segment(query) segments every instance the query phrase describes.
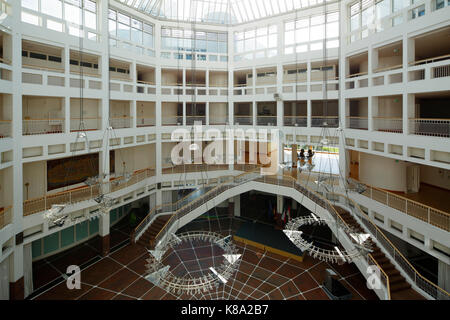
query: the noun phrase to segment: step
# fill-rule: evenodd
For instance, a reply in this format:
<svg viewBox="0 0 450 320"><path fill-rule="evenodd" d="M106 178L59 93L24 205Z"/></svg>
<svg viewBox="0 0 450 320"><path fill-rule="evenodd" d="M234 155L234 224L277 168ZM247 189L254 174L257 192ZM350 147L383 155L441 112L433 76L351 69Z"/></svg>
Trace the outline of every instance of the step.
<svg viewBox="0 0 450 320"><path fill-rule="evenodd" d="M390 276L389 277L389 281L390 285L391 285L401 282L406 282L405 278L399 274L396 275Z"/></svg>
<svg viewBox="0 0 450 320"><path fill-rule="evenodd" d="M402 291L407 289L411 288L411 285L405 281L406 282L403 282L397 283L391 286L390 284L390 289L391 293Z"/></svg>

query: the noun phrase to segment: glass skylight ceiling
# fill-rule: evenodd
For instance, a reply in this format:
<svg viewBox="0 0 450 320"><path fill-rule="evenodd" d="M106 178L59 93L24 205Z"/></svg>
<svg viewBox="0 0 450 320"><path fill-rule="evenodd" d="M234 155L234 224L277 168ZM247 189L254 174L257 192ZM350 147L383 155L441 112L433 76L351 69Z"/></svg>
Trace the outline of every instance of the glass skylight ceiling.
<svg viewBox="0 0 450 320"><path fill-rule="evenodd" d="M287 12L320 4L326 2L336 1L334 0L118 0L121 2L138 10L159 18L192 22L202 22L220 24L234 24L246 22Z"/></svg>

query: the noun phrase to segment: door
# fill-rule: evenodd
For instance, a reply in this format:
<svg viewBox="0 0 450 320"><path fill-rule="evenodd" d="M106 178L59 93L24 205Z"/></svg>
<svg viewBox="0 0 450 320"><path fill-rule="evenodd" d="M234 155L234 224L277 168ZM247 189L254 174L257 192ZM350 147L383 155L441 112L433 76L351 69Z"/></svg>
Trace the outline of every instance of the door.
<svg viewBox="0 0 450 320"><path fill-rule="evenodd" d="M419 191L420 185L420 166L416 165L412 165L407 167L407 193L415 193Z"/></svg>

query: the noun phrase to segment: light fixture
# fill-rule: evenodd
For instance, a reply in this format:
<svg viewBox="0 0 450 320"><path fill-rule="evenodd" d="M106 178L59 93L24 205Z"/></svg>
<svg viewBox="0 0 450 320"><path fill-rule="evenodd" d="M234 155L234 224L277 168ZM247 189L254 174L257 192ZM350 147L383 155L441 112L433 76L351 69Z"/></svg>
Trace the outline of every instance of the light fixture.
<svg viewBox="0 0 450 320"><path fill-rule="evenodd" d="M199 149L199 148L198 144L194 143L190 145L189 148L190 151L195 151Z"/></svg>
<svg viewBox="0 0 450 320"><path fill-rule="evenodd" d="M237 249L231 240L231 236L224 237L218 233L201 231L193 231L177 235L173 234L168 235L168 240L164 241L160 240L154 250L149 250L150 257L147 260L147 275L145 279L171 293L179 295L184 294L193 295L203 292L207 292L222 284L226 284L237 270L241 256L237 253ZM183 242L194 243L197 241L208 242L219 247L224 251L223 258L223 262L218 266L213 266L209 267L210 273L196 278L175 276L170 270L170 265L164 265L162 258L170 248L175 251L177 246Z"/></svg>
<svg viewBox="0 0 450 320"><path fill-rule="evenodd" d="M292 243L296 245L299 249L308 253L309 255L322 261L341 264L348 262L350 263L371 251L372 247L369 241L370 235L357 233L349 227L345 227L341 225L338 226L336 222L319 218L315 214L311 213L311 216L295 218L289 221L286 225L283 231ZM302 232L298 230L301 226L308 225L327 225L331 228L333 225L342 229L349 237L349 238L354 240L353 242L355 249L349 250L344 250L335 246L333 250L325 249L317 247L313 242L307 240L302 237Z"/></svg>

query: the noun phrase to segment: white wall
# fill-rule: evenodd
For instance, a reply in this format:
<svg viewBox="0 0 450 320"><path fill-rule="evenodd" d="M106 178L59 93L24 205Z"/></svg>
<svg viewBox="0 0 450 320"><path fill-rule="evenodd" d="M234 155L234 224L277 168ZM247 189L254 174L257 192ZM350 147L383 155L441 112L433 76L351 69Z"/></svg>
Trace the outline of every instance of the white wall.
<svg viewBox="0 0 450 320"><path fill-rule="evenodd" d="M360 153L359 170L359 177L362 182L376 187L394 191L399 191L404 192L406 188L406 167L405 162L388 158L378 156L365 153Z"/></svg>
<svg viewBox="0 0 450 320"><path fill-rule="evenodd" d="M55 97L47 97L27 96L23 96L22 104L23 114L23 118L28 117L31 119L48 119L50 113L51 113L50 117L64 118L63 98Z"/></svg>
<svg viewBox="0 0 450 320"><path fill-rule="evenodd" d="M47 188L47 170L46 161L36 161L38 162L24 163L23 166L23 189L24 201L26 198L26 190L25 183L29 182L28 192L28 199L39 197L45 195Z"/></svg>
<svg viewBox="0 0 450 320"><path fill-rule="evenodd" d="M421 182L449 190L450 190L450 170L447 170L439 168L428 166L420 165L420 178Z"/></svg>

